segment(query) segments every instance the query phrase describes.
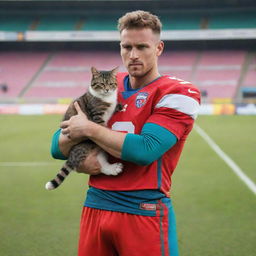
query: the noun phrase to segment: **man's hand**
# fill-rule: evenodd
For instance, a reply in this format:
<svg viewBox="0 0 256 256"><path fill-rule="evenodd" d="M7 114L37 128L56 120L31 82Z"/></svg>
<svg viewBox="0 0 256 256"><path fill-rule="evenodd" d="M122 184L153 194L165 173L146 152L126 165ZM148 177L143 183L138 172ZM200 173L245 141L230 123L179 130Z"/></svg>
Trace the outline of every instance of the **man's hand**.
<svg viewBox="0 0 256 256"><path fill-rule="evenodd" d="M87 117L80 108L77 102L75 102L74 105L77 111L77 115L71 117L70 120L62 122L61 125L62 130L62 134L67 136L71 141L84 140L88 138L94 142L105 151L113 156L117 158L121 158L121 154L123 145L126 135L125 133L114 131L108 128L93 122L87 119Z"/></svg>
<svg viewBox="0 0 256 256"><path fill-rule="evenodd" d="M89 121L87 117L81 109L78 103L79 102L74 102L74 106L77 112L77 115L73 116L68 120L62 122L60 127L62 128L62 138L64 134L65 135L67 136L67 139L62 139L63 143L61 144L68 144L68 140L72 142L79 142L87 138L87 131L90 127L91 124L95 124L93 122ZM99 162L98 161L97 157L99 150L100 149L96 149L88 155L84 161L80 165L77 169L77 172L92 175L96 175L100 173L101 171L101 167Z"/></svg>
<svg viewBox="0 0 256 256"><path fill-rule="evenodd" d="M83 173L91 175L96 175L101 173L101 166L99 162L98 161L97 157L99 150L100 149L96 149L90 153L86 158L79 166L77 169L78 174L79 173Z"/></svg>
<svg viewBox="0 0 256 256"><path fill-rule="evenodd" d="M73 116L68 120L61 123L62 133L72 140L76 141L77 140L82 140L86 138L86 130L90 127L91 121L89 121L87 117L81 109L78 103L76 102L75 101L74 105L76 109L77 113L77 115Z"/></svg>

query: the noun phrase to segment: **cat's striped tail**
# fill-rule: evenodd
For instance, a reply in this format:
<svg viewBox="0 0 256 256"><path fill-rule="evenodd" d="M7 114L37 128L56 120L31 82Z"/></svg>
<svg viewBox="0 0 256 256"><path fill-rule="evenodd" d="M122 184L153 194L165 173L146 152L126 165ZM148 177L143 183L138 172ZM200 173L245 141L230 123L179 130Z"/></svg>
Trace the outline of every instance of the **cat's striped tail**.
<svg viewBox="0 0 256 256"><path fill-rule="evenodd" d="M68 175L69 175L71 171L73 171L74 170L69 167L68 167L66 163L65 163L58 173L55 178L50 181L46 183L45 188L48 190L52 190L56 188L63 183L63 182Z"/></svg>

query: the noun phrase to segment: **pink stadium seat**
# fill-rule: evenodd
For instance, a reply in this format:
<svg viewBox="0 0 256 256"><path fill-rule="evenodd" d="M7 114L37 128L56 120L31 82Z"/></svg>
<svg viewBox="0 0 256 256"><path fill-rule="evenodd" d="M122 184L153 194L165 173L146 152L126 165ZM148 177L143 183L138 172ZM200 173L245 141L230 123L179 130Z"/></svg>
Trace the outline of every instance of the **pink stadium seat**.
<svg viewBox="0 0 256 256"><path fill-rule="evenodd" d="M254 55L252 60L251 63L251 67L254 66L255 68L256 62L256 55Z"/></svg>
<svg viewBox="0 0 256 256"><path fill-rule="evenodd" d="M18 52L6 53L0 53L0 83L7 83L10 89L7 93L0 92L0 97L18 97L19 95L36 73L41 68L48 57L50 56L50 60L31 85L24 96L26 98L42 99L75 98L85 92L91 79L91 73L90 69L92 65L101 70L109 70L119 65L119 71L125 71L120 56L118 52L104 51L93 51L89 52L83 51L68 51L66 52L58 52L52 55L48 52L40 53L22 53ZM159 59L159 70L161 74L166 75L175 76L184 80L191 81L201 89L207 92L207 100L211 101L216 98L231 98L235 96L240 76L241 68L244 62L245 55L245 51L206 51L202 52L194 51L188 51L178 52L166 51ZM249 71L244 80L243 86L255 86L256 76L255 66L256 62L256 57L249 68Z"/></svg>
<svg viewBox="0 0 256 256"><path fill-rule="evenodd" d="M204 82L205 81L235 81L237 84L237 80L239 79L240 74L240 70L227 70L229 69L223 70L199 70L201 69L197 70L195 77L195 81L197 81L200 83Z"/></svg>
<svg viewBox="0 0 256 256"><path fill-rule="evenodd" d="M38 86L40 87L34 87L30 89L26 95L27 98L39 98L37 97L50 99L63 98L75 98L81 95L86 90L82 87L76 87L70 88L72 87L66 88L52 88L42 87Z"/></svg>
<svg viewBox="0 0 256 256"><path fill-rule="evenodd" d="M236 93L239 79L240 78L241 68L244 62L245 56L245 51L206 51L202 53L193 79L194 83L198 85L200 89L207 92L207 100L210 101L214 100L216 98L234 98Z"/></svg>
<svg viewBox="0 0 256 256"><path fill-rule="evenodd" d="M161 74L166 75L174 76L183 80L187 80L190 81L191 79L192 72L192 68L195 62L197 54L197 52L192 51L178 52L166 51L160 56L159 61L159 70Z"/></svg>
<svg viewBox="0 0 256 256"><path fill-rule="evenodd" d="M91 78L91 73L87 71L67 72L69 71L58 71L54 70L56 71L46 71L41 74L39 78L35 81L34 86L52 86L58 86L57 83L62 83L65 88L66 83L68 87L71 86L67 84L74 82L72 83L76 84L78 83L83 84L87 84L90 82Z"/></svg>
<svg viewBox="0 0 256 256"><path fill-rule="evenodd" d="M121 66L122 64L121 59L118 52L99 51L85 52L78 52L80 51L74 52L61 52L56 55L53 59L50 64L52 66L59 66L57 67L64 66L77 66L88 67L89 70L91 66L94 66L99 69L106 69L106 70L115 68L117 66Z"/></svg>
<svg viewBox="0 0 256 256"><path fill-rule="evenodd" d="M197 52L193 51L186 51L178 52L166 51L160 56L159 61L159 65L168 66L187 66L192 68L195 62L197 54Z"/></svg>
<svg viewBox="0 0 256 256"><path fill-rule="evenodd" d="M0 91L0 97L17 97L32 78L34 74L38 71L43 64L47 57L49 53L43 53L21 52L0 52L0 83L4 83L8 85L9 90L5 93Z"/></svg>
<svg viewBox="0 0 256 256"><path fill-rule="evenodd" d="M243 63L245 56L245 51L204 51L202 54L200 61L200 65L205 66L211 66L230 65L239 65L239 66Z"/></svg>
<svg viewBox="0 0 256 256"><path fill-rule="evenodd" d="M256 87L256 67L252 67L247 73L243 82L243 86L250 87Z"/></svg>
<svg viewBox="0 0 256 256"><path fill-rule="evenodd" d="M53 56L51 60L40 75L37 80L33 83L33 87L26 93L25 97L31 98L32 97L39 97L54 98L67 97L72 98L76 97L80 95L86 91L91 80L92 75L90 70L92 65L101 70L109 70L122 65L120 57L118 53L108 52L78 52L60 52Z"/></svg>
<svg viewBox="0 0 256 256"><path fill-rule="evenodd" d="M207 91L207 96L208 100L212 101L215 99L228 98L232 98L235 96L236 90L236 86L217 85L216 85L212 85L214 86L201 86L199 87L201 91L203 90Z"/></svg>

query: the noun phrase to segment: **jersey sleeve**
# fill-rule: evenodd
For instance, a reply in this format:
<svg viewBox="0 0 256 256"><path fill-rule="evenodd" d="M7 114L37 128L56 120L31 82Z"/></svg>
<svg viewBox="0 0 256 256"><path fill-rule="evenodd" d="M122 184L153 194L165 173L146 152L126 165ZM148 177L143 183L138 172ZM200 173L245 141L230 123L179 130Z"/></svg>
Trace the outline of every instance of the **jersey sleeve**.
<svg viewBox="0 0 256 256"><path fill-rule="evenodd" d="M180 86L175 87L175 90L171 90L164 94L161 94L156 101L154 106L153 113L147 121L153 123L157 124L167 129L176 135L179 140L184 134L189 133L193 126L194 121L197 117L199 111L200 103L200 91L196 88L191 86L191 85Z"/></svg>
<svg viewBox="0 0 256 256"><path fill-rule="evenodd" d="M54 134L52 138L51 149L51 154L53 158L62 160L66 160L67 158L68 157L64 156L60 150L59 145L59 138L61 133L61 129L58 129Z"/></svg>
<svg viewBox="0 0 256 256"><path fill-rule="evenodd" d="M150 164L159 158L176 143L177 139L175 135L168 130L158 125L150 123L146 123L143 127L140 135L128 133L125 139L122 150L121 159L140 165L148 165Z"/></svg>

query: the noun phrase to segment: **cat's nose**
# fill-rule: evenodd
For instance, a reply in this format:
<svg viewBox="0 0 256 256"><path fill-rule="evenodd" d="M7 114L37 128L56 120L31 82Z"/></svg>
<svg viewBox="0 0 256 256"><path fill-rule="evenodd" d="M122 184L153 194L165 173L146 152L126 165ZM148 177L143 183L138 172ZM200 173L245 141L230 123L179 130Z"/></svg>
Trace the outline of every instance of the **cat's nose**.
<svg viewBox="0 0 256 256"><path fill-rule="evenodd" d="M104 91L106 93L110 90L106 88Z"/></svg>

